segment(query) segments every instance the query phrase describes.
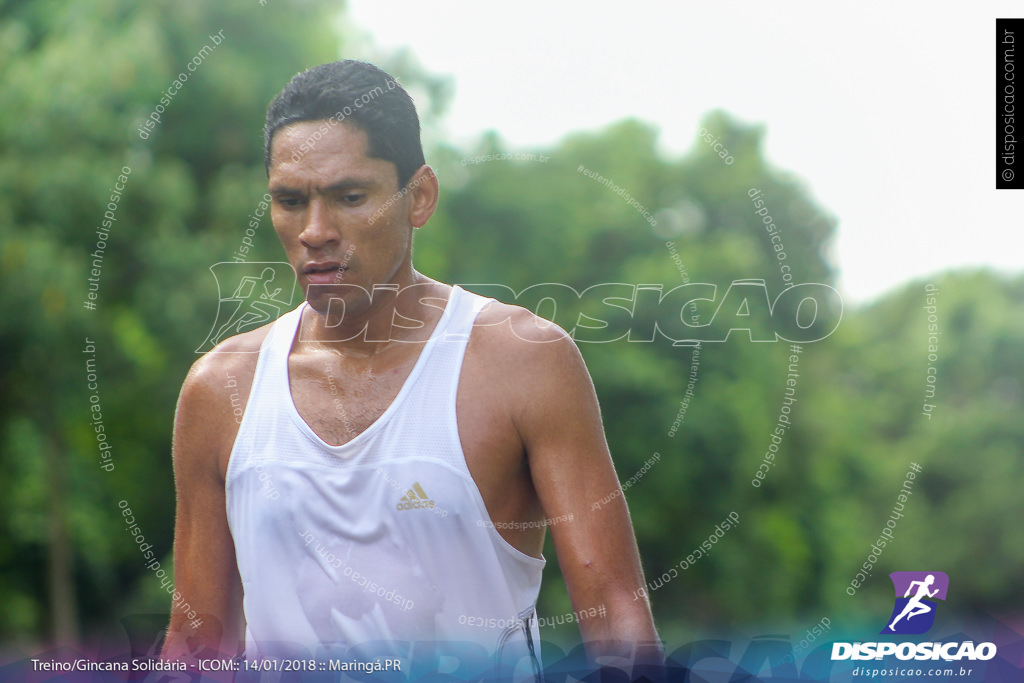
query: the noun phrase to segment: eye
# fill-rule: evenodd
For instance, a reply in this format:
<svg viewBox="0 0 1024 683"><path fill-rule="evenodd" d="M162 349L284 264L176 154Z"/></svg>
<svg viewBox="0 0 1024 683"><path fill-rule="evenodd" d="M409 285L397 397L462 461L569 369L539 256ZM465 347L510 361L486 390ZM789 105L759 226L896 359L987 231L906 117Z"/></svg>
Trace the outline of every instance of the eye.
<svg viewBox="0 0 1024 683"><path fill-rule="evenodd" d="M277 203L285 209L291 209L300 207L304 202L301 198L293 196L282 196L277 198Z"/></svg>
<svg viewBox="0 0 1024 683"><path fill-rule="evenodd" d="M340 199L342 203L349 204L357 204L365 198L365 194L362 193L352 192L341 195Z"/></svg>

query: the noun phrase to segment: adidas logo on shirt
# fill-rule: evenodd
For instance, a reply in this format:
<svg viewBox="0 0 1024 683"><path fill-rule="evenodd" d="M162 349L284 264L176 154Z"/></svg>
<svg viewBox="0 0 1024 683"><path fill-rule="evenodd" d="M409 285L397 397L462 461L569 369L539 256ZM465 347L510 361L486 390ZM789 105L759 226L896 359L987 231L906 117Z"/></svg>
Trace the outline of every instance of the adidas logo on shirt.
<svg viewBox="0 0 1024 683"><path fill-rule="evenodd" d="M396 507L397 511L424 508L435 508L435 502L429 498L420 484L417 481L400 500Z"/></svg>

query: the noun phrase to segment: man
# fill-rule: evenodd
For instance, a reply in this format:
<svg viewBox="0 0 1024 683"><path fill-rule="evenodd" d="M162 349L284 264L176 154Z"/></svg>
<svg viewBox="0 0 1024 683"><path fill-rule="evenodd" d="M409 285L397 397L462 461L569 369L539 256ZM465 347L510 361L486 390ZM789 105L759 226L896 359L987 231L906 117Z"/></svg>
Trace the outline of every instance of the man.
<svg viewBox="0 0 1024 683"><path fill-rule="evenodd" d="M415 657L422 643L463 656L495 658L511 667L538 667L538 630L534 607L540 583L545 526L549 527L589 656L627 653L635 646L657 654L659 645L647 600L633 599L644 580L624 500L592 511L592 503L620 489L609 454L593 387L576 345L561 329L518 307L509 306L430 279L412 266L412 236L434 213L440 188L432 169L424 163L415 108L407 93L388 74L368 64L346 60L313 68L294 77L268 108L265 147L272 221L307 299L275 323L229 338L195 363L183 385L175 420L173 456L178 498L174 554L176 588L202 619L191 628L181 609L173 611L164 656L187 656L196 645L249 658L294 656Z"/></svg>

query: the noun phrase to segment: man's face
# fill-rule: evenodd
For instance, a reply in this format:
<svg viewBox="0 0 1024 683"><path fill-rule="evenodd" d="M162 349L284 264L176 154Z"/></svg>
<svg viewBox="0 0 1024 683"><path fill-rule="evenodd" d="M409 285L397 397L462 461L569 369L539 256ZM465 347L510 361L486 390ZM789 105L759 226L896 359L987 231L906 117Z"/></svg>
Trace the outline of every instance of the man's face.
<svg viewBox="0 0 1024 683"><path fill-rule="evenodd" d="M326 313L331 294L345 299L346 313L360 313L366 306L365 297L354 296L352 288L309 287L313 285L349 284L360 286L370 293L374 284L394 283L411 273L411 235L416 214L410 211L415 192L398 198L397 170L392 162L367 156L368 139L362 130L344 122L330 126L325 120L292 124L277 131L272 141L268 188L272 199L272 222L311 307L322 315ZM318 141L313 137L319 130L322 136Z"/></svg>

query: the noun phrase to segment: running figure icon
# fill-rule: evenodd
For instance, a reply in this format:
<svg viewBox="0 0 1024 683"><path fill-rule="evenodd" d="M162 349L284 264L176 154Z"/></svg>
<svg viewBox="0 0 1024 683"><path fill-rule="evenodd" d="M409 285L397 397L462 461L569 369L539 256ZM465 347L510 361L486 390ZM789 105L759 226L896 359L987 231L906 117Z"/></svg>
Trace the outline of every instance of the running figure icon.
<svg viewBox="0 0 1024 683"><path fill-rule="evenodd" d="M913 617L918 615L927 613L932 611L934 607L926 603L922 602L922 598L933 598L939 591L938 587L934 591L929 591L929 587L935 582L935 578L933 574L928 574L926 578L922 581L912 581L903 597L907 598L917 585L917 592L906 604L904 608L896 618L889 624L888 629L893 630L896 623L905 616L908 621Z"/></svg>
<svg viewBox="0 0 1024 683"><path fill-rule="evenodd" d="M210 267L218 288L218 301L217 316L204 342L196 349L196 353L204 353L227 337L249 331L274 320L293 305L296 283L291 266L285 262L220 262Z"/></svg>

